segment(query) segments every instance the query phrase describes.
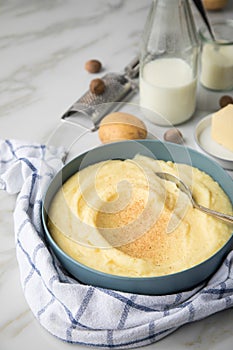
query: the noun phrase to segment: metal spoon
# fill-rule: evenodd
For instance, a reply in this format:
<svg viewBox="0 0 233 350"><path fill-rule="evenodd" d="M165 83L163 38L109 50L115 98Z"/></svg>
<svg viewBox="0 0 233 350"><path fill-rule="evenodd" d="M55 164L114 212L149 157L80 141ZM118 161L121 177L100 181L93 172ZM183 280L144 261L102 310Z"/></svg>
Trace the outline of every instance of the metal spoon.
<svg viewBox="0 0 233 350"><path fill-rule="evenodd" d="M208 19L208 17L203 4L202 1L203 0L193 0L193 1L199 12L206 25L211 37L213 41L216 41L216 39L212 28Z"/></svg>
<svg viewBox="0 0 233 350"><path fill-rule="evenodd" d="M189 188L182 180L175 176L169 173L163 172L156 172L155 174L159 177L165 180L170 181L176 184L177 187L188 196L191 202L193 207L199 210L217 218L226 222L231 223L233 224L233 216L221 213L210 209L196 203Z"/></svg>

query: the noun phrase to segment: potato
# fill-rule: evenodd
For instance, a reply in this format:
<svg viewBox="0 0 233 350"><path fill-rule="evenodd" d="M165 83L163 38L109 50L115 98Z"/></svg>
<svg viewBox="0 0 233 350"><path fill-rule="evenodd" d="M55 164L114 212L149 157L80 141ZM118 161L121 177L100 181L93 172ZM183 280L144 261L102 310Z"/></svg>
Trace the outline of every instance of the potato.
<svg viewBox="0 0 233 350"><path fill-rule="evenodd" d="M147 136L147 130L145 124L139 119L133 115L123 112L114 112L109 114L105 117L102 120L98 131L99 137L102 143L107 143L124 140L145 139Z"/></svg>
<svg viewBox="0 0 233 350"><path fill-rule="evenodd" d="M227 0L203 0L203 4L205 8L205 9L210 10L219 10L223 8L227 3Z"/></svg>

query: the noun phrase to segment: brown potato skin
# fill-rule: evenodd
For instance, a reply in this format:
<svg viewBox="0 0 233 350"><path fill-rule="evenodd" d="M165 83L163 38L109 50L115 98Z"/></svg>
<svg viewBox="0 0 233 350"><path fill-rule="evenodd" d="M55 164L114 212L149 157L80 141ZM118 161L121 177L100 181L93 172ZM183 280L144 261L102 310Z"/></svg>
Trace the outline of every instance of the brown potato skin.
<svg viewBox="0 0 233 350"><path fill-rule="evenodd" d="M107 143L119 141L124 140L128 140L145 139L147 136L147 129L144 123L139 119L135 116L124 112L113 112L108 115L102 119L98 132L99 137L102 143Z"/></svg>
<svg viewBox="0 0 233 350"><path fill-rule="evenodd" d="M203 4L207 11L208 10L219 10L223 8L227 4L227 0L203 0Z"/></svg>

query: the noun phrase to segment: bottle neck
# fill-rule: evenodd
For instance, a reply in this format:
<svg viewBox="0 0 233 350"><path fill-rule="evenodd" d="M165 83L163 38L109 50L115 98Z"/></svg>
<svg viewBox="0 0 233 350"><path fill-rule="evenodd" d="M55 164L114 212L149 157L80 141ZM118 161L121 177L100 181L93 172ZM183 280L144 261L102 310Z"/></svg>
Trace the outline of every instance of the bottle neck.
<svg viewBox="0 0 233 350"><path fill-rule="evenodd" d="M192 11L190 5L189 0L153 0L151 12L158 11L164 14L165 18L173 15L174 18L182 16L189 18L192 17Z"/></svg>
<svg viewBox="0 0 233 350"><path fill-rule="evenodd" d="M151 32L153 37L153 32L158 36L162 37L167 36L172 37L176 37L176 40L184 40L185 42L190 41L194 46L198 46L199 44L195 23L193 17L192 10L190 6L189 0L153 0L151 8L149 14L146 27L147 32Z"/></svg>
<svg viewBox="0 0 233 350"><path fill-rule="evenodd" d="M197 65L199 50L199 43L190 5L188 0L153 0L152 5L150 9L149 14L144 30L141 51L141 61L145 63L151 60L159 58L180 58L186 61L193 69L195 77L197 73Z"/></svg>
<svg viewBox="0 0 233 350"><path fill-rule="evenodd" d="M158 3L162 6L176 6L182 3L184 3L188 1L186 0L153 0L153 3Z"/></svg>

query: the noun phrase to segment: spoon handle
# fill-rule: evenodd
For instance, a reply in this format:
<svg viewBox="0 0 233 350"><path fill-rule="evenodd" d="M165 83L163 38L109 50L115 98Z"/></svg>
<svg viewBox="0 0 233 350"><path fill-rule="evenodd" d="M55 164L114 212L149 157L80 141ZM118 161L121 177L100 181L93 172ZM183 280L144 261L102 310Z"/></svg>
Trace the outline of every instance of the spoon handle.
<svg viewBox="0 0 233 350"><path fill-rule="evenodd" d="M205 9L203 5L202 0L193 0L194 3L206 25L209 31L211 37L213 41L216 41L215 38L214 34L208 19Z"/></svg>
<svg viewBox="0 0 233 350"><path fill-rule="evenodd" d="M205 207L197 203L196 202L193 197L188 186L180 179L173 175L169 173L163 172L156 172L155 174L161 178L165 180L173 182L178 188L188 196L194 208L206 213L223 221L233 224L233 216L229 215L219 212L213 210Z"/></svg>
<svg viewBox="0 0 233 350"><path fill-rule="evenodd" d="M218 212L202 206L196 203L195 202L194 207L212 216L229 223L233 224L233 216Z"/></svg>

